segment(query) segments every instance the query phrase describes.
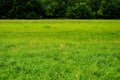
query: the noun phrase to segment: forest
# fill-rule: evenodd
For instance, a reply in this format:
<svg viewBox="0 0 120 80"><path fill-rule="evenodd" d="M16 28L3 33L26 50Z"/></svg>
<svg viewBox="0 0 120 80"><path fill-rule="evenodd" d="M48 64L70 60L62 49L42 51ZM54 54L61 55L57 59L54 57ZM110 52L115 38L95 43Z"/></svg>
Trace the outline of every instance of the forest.
<svg viewBox="0 0 120 80"><path fill-rule="evenodd" d="M119 19L120 17L120 0L0 0L0 19Z"/></svg>

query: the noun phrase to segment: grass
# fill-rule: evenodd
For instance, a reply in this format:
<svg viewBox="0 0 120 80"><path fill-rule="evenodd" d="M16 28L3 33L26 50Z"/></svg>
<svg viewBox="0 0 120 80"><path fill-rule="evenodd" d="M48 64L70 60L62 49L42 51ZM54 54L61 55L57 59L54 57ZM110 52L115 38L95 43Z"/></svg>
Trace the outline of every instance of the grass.
<svg viewBox="0 0 120 80"><path fill-rule="evenodd" d="M0 80L119 80L120 78L120 20L0 20Z"/></svg>

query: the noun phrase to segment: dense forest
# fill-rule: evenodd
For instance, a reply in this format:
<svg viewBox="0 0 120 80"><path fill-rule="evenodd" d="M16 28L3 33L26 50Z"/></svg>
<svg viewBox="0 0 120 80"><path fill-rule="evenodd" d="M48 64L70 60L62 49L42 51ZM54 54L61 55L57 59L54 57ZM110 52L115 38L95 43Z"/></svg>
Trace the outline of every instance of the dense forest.
<svg viewBox="0 0 120 80"><path fill-rule="evenodd" d="M74 19L94 19L98 18L109 19L115 19L120 18L120 0L0 0L0 18L3 19L46 19L57 18Z"/></svg>

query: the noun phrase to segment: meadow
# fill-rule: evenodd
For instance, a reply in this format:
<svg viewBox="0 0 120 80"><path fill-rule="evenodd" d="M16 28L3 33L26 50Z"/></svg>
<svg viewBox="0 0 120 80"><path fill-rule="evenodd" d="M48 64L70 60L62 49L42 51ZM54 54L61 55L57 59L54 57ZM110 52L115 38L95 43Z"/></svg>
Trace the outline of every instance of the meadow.
<svg viewBox="0 0 120 80"><path fill-rule="evenodd" d="M120 20L0 20L0 80L120 80Z"/></svg>

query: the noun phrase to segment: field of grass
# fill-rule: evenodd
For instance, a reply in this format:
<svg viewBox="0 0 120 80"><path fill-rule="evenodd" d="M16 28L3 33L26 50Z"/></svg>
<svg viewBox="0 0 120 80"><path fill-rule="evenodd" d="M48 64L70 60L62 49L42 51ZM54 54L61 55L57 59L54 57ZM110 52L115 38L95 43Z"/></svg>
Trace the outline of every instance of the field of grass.
<svg viewBox="0 0 120 80"><path fill-rule="evenodd" d="M120 20L0 20L0 80L120 80Z"/></svg>

